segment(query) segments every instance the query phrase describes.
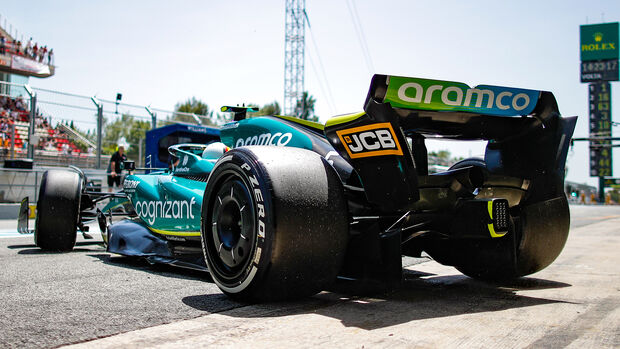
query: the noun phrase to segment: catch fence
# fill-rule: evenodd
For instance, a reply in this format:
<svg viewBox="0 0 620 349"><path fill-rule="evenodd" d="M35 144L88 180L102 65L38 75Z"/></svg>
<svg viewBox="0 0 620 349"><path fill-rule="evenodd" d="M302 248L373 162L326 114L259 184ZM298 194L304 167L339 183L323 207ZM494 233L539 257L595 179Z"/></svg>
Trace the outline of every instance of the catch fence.
<svg viewBox="0 0 620 349"><path fill-rule="evenodd" d="M114 134L105 134L112 131L107 126L123 118L148 122L151 129L175 122L179 114L184 116L198 124L221 124L224 119L221 114L203 115L173 111L150 106L122 103L120 93L116 100L101 99L93 96L36 87L4 81L0 81L0 159L5 162L0 177L0 202L17 202L22 199L18 196L25 194L36 201L35 187L39 184L41 171L47 167L64 167L72 165L87 171L91 170L104 178L110 155L105 153L103 149L115 149L120 143L127 148L133 147L136 158L133 159L139 167L144 164L145 137L130 145L125 138L115 138ZM33 169L10 169L6 167L28 166L31 161Z"/></svg>

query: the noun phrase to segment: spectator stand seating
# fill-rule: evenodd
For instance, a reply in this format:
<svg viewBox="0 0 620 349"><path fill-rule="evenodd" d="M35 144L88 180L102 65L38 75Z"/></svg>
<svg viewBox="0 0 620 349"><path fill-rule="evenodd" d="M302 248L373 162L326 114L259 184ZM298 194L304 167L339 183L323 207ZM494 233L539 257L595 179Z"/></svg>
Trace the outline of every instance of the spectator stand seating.
<svg viewBox="0 0 620 349"><path fill-rule="evenodd" d="M44 46L32 41L31 37L27 42L23 43L21 41L12 39L0 31L0 35L4 36L4 44L0 43L0 54L5 55L15 55L25 57L44 64L53 65L54 59L53 49L48 49L46 45Z"/></svg>
<svg viewBox="0 0 620 349"><path fill-rule="evenodd" d="M24 107L17 108L17 105L26 105L23 103L16 103L21 97L13 98L6 96L0 96L0 132L2 153L6 158L11 142L11 125L14 125L15 131L14 149L16 155L27 153L27 143L28 137L30 113ZM38 139L35 149L35 155L40 155L56 157L60 155L69 156L80 156L83 152L74 142L70 140L66 132L60 127L53 128L47 118L37 112L35 123L35 134Z"/></svg>

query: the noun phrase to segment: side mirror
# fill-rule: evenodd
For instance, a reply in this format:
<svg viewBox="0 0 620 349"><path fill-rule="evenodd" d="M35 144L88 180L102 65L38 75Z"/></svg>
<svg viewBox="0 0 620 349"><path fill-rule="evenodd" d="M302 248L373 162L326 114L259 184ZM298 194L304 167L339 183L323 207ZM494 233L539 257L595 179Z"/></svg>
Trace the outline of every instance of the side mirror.
<svg viewBox="0 0 620 349"><path fill-rule="evenodd" d="M133 161L124 161L124 169L128 171L134 171L135 169L135 162Z"/></svg>

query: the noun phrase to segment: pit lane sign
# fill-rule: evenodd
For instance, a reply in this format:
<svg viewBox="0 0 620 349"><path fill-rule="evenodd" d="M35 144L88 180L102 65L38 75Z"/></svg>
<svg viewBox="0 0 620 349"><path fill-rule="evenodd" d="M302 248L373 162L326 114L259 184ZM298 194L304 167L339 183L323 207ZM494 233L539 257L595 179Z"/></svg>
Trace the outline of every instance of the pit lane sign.
<svg viewBox="0 0 620 349"><path fill-rule="evenodd" d="M602 139L611 137L611 84L608 82L601 82L597 83L593 83L589 85L589 116L590 136L593 138L602 138L599 140L590 141L590 176L597 177L612 176L612 144L610 139Z"/></svg>
<svg viewBox="0 0 620 349"><path fill-rule="evenodd" d="M619 25L618 21L613 23L608 23L588 25L580 25L580 43L581 61L613 60L612 59L618 60L619 56Z"/></svg>
<svg viewBox="0 0 620 349"><path fill-rule="evenodd" d="M619 75L618 63L619 53L619 29L618 22L608 23L590 25L581 25L580 31L581 82L612 81L619 81Z"/></svg>
<svg viewBox="0 0 620 349"><path fill-rule="evenodd" d="M612 152L613 146L612 142L611 97L611 85L608 81L619 81L619 54L620 50L619 29L619 22L580 26L580 68L581 82L589 82L589 119L590 143L589 151L590 159L590 176L599 177L599 198L604 199L603 178L612 175Z"/></svg>
<svg viewBox="0 0 620 349"><path fill-rule="evenodd" d="M593 83L589 85L589 129L591 137L611 137L611 130L611 84L608 82L601 82L599 83Z"/></svg>
<svg viewBox="0 0 620 349"><path fill-rule="evenodd" d="M611 60L585 61L581 61L581 82L611 81L619 81L619 76L618 59Z"/></svg>

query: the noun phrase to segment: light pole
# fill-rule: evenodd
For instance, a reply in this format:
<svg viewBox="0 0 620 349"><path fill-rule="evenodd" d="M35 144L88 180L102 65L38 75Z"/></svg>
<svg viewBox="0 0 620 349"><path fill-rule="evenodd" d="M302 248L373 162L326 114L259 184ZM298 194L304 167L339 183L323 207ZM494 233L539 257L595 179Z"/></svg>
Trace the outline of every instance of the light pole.
<svg viewBox="0 0 620 349"><path fill-rule="evenodd" d="M101 102L100 103L94 95L90 100L96 105L97 109L97 149L96 158L97 168L100 169L101 167L101 162L102 142L102 138L103 116L103 106Z"/></svg>

